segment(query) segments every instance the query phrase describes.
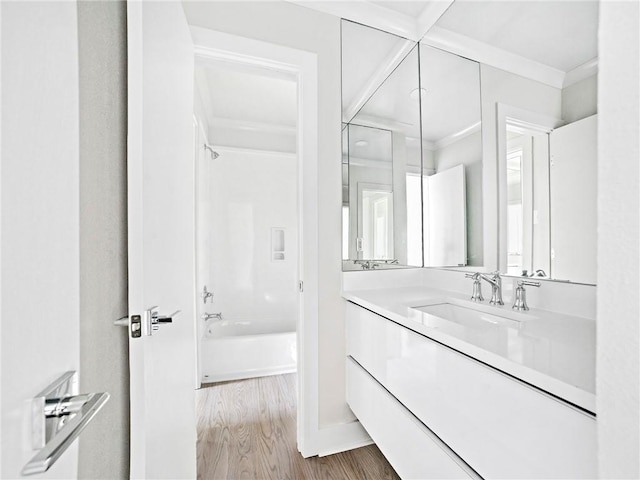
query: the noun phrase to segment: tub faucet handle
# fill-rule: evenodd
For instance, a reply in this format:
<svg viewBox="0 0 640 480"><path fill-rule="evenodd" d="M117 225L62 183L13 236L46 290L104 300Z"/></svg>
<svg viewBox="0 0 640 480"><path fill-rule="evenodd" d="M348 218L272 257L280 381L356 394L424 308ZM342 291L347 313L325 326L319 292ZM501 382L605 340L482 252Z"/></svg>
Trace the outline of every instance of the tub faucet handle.
<svg viewBox="0 0 640 480"><path fill-rule="evenodd" d="M213 303L213 292L211 292L207 290L207 286L205 285L201 294L201 296L203 299L203 303L205 304L207 303L207 299L211 299L211 303Z"/></svg>

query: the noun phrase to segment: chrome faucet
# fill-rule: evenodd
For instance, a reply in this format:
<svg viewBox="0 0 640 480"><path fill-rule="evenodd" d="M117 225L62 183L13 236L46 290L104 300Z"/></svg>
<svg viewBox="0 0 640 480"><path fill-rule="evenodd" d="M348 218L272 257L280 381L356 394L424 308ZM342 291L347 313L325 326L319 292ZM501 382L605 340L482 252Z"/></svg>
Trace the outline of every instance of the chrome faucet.
<svg viewBox="0 0 640 480"><path fill-rule="evenodd" d="M541 287L541 282L536 282L524 280L518 280L517 283L517 287L515 291L514 302L512 308L515 310L522 311L522 310L526 311L529 310L526 300L526 291L524 287L525 285L528 286Z"/></svg>
<svg viewBox="0 0 640 480"><path fill-rule="evenodd" d="M204 305L205 304L207 303L207 299L211 299L212 304L213 302L213 292L208 291L206 285L205 285L203 289L203 292L199 295L202 297Z"/></svg>
<svg viewBox="0 0 640 480"><path fill-rule="evenodd" d="M490 274L479 274L480 278L488 282L492 287L492 295L489 304L496 305L504 305L502 297L502 281L501 276L499 271L496 271Z"/></svg>
<svg viewBox="0 0 640 480"><path fill-rule="evenodd" d="M465 278L472 278L474 281L473 286L473 290L471 300L477 302L482 302L484 299L481 292L481 273L474 273L472 274L465 274Z"/></svg>
<svg viewBox="0 0 640 480"><path fill-rule="evenodd" d="M218 319L216 320L221 320L223 319L222 314L221 312L217 313L206 313L206 312L202 314L201 318L205 321L207 321L213 318Z"/></svg>

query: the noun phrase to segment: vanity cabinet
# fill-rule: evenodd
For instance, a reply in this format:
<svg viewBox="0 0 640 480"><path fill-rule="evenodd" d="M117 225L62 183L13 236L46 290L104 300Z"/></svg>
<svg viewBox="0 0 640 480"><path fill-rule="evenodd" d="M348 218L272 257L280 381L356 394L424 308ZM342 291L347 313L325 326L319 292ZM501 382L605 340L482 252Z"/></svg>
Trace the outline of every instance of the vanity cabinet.
<svg viewBox="0 0 640 480"><path fill-rule="evenodd" d="M437 472L429 477L429 469L438 463L425 454L409 455L404 449L413 442L409 436L421 437L425 443L432 442L459 467L460 478L477 474L484 478L593 478L597 477L596 460L596 424L594 416L517 379L412 330L348 301L346 308L348 371L347 397L351 408L402 478L449 478ZM411 457L413 462L421 462L426 472L414 475L417 470L406 457ZM395 436L400 453L388 448L389 436ZM417 422L401 421L402 415ZM373 410L377 404L385 406L383 410ZM385 412L398 412L395 419ZM363 401L361 390L368 396Z"/></svg>

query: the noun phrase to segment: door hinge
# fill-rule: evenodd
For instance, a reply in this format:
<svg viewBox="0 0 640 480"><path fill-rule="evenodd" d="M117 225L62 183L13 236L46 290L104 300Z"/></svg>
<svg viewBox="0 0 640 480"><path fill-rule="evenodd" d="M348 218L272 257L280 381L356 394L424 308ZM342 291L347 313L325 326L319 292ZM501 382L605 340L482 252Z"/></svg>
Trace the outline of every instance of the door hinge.
<svg viewBox="0 0 640 480"><path fill-rule="evenodd" d="M303 293L304 289L303 281L299 281L299 286L298 284L299 290L300 291L298 292Z"/></svg>

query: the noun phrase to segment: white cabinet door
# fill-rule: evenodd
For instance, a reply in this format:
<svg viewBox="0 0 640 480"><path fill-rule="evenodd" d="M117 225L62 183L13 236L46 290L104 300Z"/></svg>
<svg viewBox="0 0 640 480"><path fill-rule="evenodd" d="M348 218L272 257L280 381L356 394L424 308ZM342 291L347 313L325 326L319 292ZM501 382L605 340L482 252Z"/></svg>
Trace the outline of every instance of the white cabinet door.
<svg viewBox="0 0 640 480"><path fill-rule="evenodd" d="M131 478L196 478L196 442L194 392L196 369L195 338L195 260L193 128L193 46L181 4L177 2L127 2L128 47L128 153L129 315L144 315L145 310L157 305L160 315L182 310L171 323L163 325L150 336L144 332L139 338L129 338L131 417Z"/></svg>

